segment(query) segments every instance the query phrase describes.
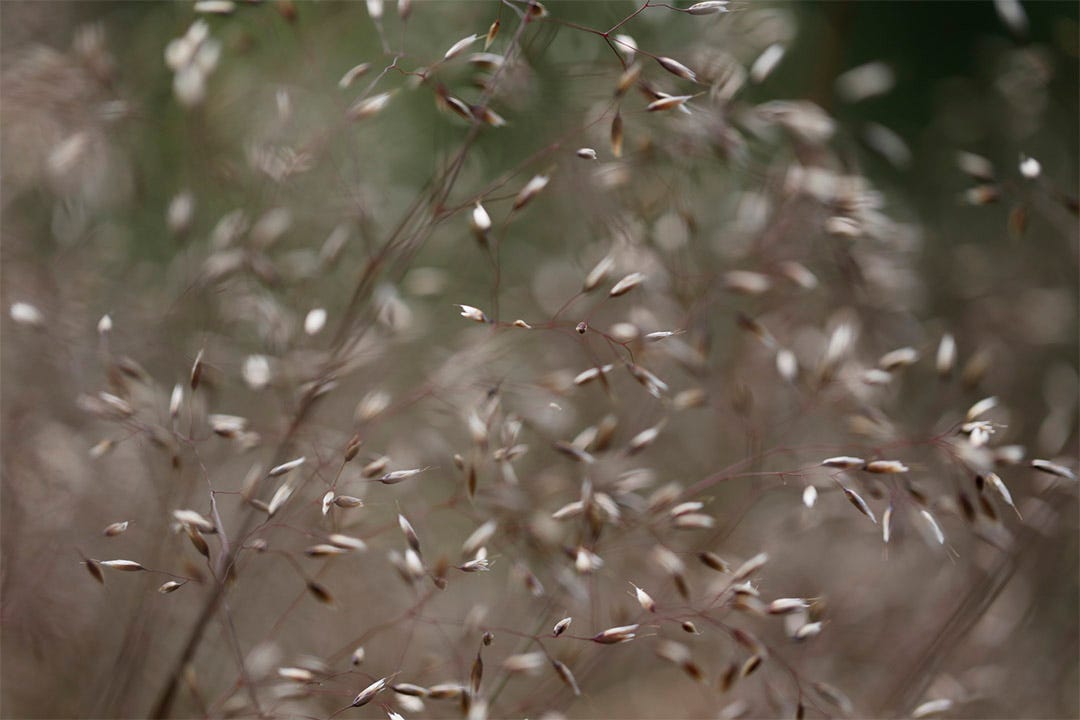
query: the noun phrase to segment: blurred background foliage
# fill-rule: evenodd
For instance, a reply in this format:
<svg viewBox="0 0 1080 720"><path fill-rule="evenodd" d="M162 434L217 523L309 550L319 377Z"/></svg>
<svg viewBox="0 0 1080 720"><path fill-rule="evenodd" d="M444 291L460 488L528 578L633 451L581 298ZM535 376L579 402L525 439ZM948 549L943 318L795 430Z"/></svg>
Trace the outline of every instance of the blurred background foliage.
<svg viewBox="0 0 1080 720"><path fill-rule="evenodd" d="M231 15L203 17L222 49L201 104L179 104L163 53L195 20L192 2L7 2L0 3L3 305L31 301L48 317L48 332L32 334L3 315L4 573L3 716L144 716L167 675L193 610L143 610L137 592L85 598L99 589L69 576L89 535L100 541L101 518L197 502L206 489L190 477L158 495L146 489L167 474L145 443L88 470L87 451L104 433L74 402L100 384L110 356L132 356L165 388L182 379L200 348L216 348L207 379L208 406L264 420L296 404L290 386L253 396L235 379L250 352L282 357L283 378L300 383L321 347L297 331L307 310L319 306L340 317L361 269L421 193L449 166L469 126L435 107L430 88L392 70L376 88L398 90L387 110L355 124L345 119L352 102L389 60L364 2L242 2ZM733 322L739 311L766 318L796 337L799 324L833 325L836 307L855 306L874 353L910 342L929 357L942 331L954 329L968 358L985 349L994 358L984 383L890 395L892 419L920 430L941 430L942 406L961 409L984 394L1001 394L1010 408L1008 439L1058 459L1076 456L1078 104L1078 5L1074 2L1025 2L1026 28L1008 27L992 2L732 3L732 13L702 19L654 7L623 27L645 51L696 62L719 48L747 67L773 42L787 49L775 72L740 92L743 109L776 99L811 100L838 120L824 164L867 178L901 231L870 251L867 277L849 272L848 257L820 239L821 214L796 215L777 244L815 261L823 288L817 299L778 304L699 291L698 276L745 261L752 234L740 230L748 193L779 193L784 167L824 156L750 132L735 148L710 135L644 112L639 97L626 112L629 180L614 200L570 151L586 144L610 161L606 109L621 66L603 39L572 26L608 29L635 11L633 2L553 1L521 42L527 72L509 71L493 105L509 124L480 132L446 205L466 207L491 182L506 180L484 201L499 223L516 191L533 173L552 173L552 184L511 227L502 269L502 318L551 316L618 234L647 237L629 256L676 278L640 317L691 327L719 369L700 376L673 361L671 375L712 385L726 409L751 385L764 438L796 448L844 438L840 415L786 437L801 408L772 387L772 362ZM911 663L941 609L987 555L973 540L953 574L924 571L926 556L900 553L885 567L879 546L844 524L805 525L773 516L780 500L717 489L718 505L754 507L732 545L746 557L777 537L806 543L778 564L772 591L797 593L817 579L837 598L837 650L801 656L805 666L827 665L863 713L886 712L886 692L897 685L886 642ZM415 256L388 270L377 300L401 315L387 319L387 347L363 347L375 361L358 376L341 377L342 401L317 418L344 438L303 438L327 453L351 434L355 402L375 386L404 397L462 351L469 389L503 376L525 416L560 370L585 367L542 335L493 344L478 359L463 352L481 337L463 334L450 302L491 306L491 266L459 213L436 227ZM1026 546L1018 579L926 695L964 697L968 716L1076 717L1078 600L1075 492L1048 491L1060 520ZM405 42L400 67L411 72L436 61L457 38L484 31L500 9L496 2L416 2L406 34L387 3L385 42ZM241 207L253 223L280 206L292 212L287 232L273 242L274 264L233 285L202 282L221 218ZM391 420L362 426L368 443L403 461L446 466L469 392L448 392L422 424ZM658 465L687 484L764 442L721 411L718 424L673 419L674 444ZM708 702L682 698L680 688L624 681L653 672L648 656L594 671L617 677L570 716L654 716L699 712ZM851 67L886 62L896 80L890 91L854 103L839 97L835 80ZM290 579L275 577L238 598L251 609L245 639L257 637L282 609L257 593L292 599ZM281 644L332 648L343 633L305 610ZM552 511L578 487L539 460L532 470L551 490L534 503ZM436 81L471 103L482 95L460 62L441 69ZM237 490L248 463L218 447L215 482ZM318 250L339 225L349 237L339 264L322 273ZM960 171L957 152L977 153L997 169L992 183ZM200 671L214 680L234 670L223 642ZM391 617L401 599L387 591L369 600L371 617ZM187 191L195 204L189 219L169 224L170 203ZM639 427L656 419L653 408L627 401L622 410ZM1016 168L1023 154L1042 163L1039 183L1025 182ZM372 71L343 92L338 79L359 62L372 62ZM107 352L93 328L105 312L117 323ZM596 399L580 403L581 417L592 422L608 407ZM459 536L469 524L457 518L427 538ZM437 491L393 494L394 502L434 501ZM990 186L999 201L972 203L971 190ZM650 64L648 74L670 92L677 84ZM673 225L691 241L665 247ZM517 21L504 9L501 44ZM72 162L56 149L77 136ZM897 593L879 606L874 583ZM880 126L900 138L882 150ZM145 539L147 559L169 554ZM627 544L622 566L634 569L634 545ZM569 428L534 420L554 437ZM594 324L621 319L601 308ZM342 703L330 692L319 708Z"/></svg>

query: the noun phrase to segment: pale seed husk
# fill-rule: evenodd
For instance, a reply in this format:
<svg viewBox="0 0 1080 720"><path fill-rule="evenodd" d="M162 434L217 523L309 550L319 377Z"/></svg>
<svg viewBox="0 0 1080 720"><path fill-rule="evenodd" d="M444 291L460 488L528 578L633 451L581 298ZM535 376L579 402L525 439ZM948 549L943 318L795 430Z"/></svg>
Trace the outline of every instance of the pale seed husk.
<svg viewBox="0 0 1080 720"><path fill-rule="evenodd" d="M105 527L102 534L107 537L115 537L125 532L129 525L129 521L122 521L113 523Z"/></svg>
<svg viewBox="0 0 1080 720"><path fill-rule="evenodd" d="M565 664L557 660L553 660L552 665L562 681L571 689L575 696L580 696L581 692L576 680L573 674Z"/></svg>
<svg viewBox="0 0 1080 720"><path fill-rule="evenodd" d="M122 559L115 560L97 561L98 565L115 570L127 572L135 572L144 571L147 569L138 562Z"/></svg>

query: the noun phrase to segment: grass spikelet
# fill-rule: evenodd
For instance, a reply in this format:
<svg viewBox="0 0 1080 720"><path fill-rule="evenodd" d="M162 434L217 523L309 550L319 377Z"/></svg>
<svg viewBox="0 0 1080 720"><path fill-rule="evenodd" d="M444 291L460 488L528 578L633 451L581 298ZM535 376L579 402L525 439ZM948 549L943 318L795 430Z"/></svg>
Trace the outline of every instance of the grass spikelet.
<svg viewBox="0 0 1080 720"><path fill-rule="evenodd" d="M558 660L552 660L552 666L564 684L568 686L576 697L581 695L581 691L573 674L567 665Z"/></svg>
<svg viewBox="0 0 1080 720"><path fill-rule="evenodd" d="M610 144L613 156L616 158L621 158L623 153L624 135L624 126L621 113L617 112L612 121L610 131Z"/></svg>
<svg viewBox="0 0 1080 720"><path fill-rule="evenodd" d="M877 520L872 510L858 493L845 487L843 491L849 502L861 513L870 519L873 523L877 524Z"/></svg>
<svg viewBox="0 0 1080 720"><path fill-rule="evenodd" d="M387 687L388 678L383 677L377 680L366 687L358 693L352 702L351 707L362 707L370 702Z"/></svg>
<svg viewBox="0 0 1080 720"><path fill-rule="evenodd" d="M1066 466L1043 459L1034 459L1029 462L1031 467L1041 472L1071 481L1075 482L1077 478L1075 472Z"/></svg>
<svg viewBox="0 0 1080 720"><path fill-rule="evenodd" d="M618 644L632 640L637 636L636 632L640 626L637 623L632 625L611 627L595 635L590 639L594 642L600 644Z"/></svg>
<svg viewBox="0 0 1080 720"><path fill-rule="evenodd" d="M139 563L134 561L121 559L100 561L95 564L111 569L126 572L139 572L144 571L147 569Z"/></svg>
<svg viewBox="0 0 1080 720"><path fill-rule="evenodd" d="M114 522L105 527L102 534L106 537L115 537L124 533L129 528L129 521Z"/></svg>
<svg viewBox="0 0 1080 720"><path fill-rule="evenodd" d="M528 181L519 192L515 198L512 207L514 211L519 210L524 207L530 202L548 185L550 178L545 175L536 175Z"/></svg>
<svg viewBox="0 0 1080 720"><path fill-rule="evenodd" d="M672 74L683 79L693 82L697 82L697 77L695 73L683 64L669 57L662 56L655 58L663 69Z"/></svg>

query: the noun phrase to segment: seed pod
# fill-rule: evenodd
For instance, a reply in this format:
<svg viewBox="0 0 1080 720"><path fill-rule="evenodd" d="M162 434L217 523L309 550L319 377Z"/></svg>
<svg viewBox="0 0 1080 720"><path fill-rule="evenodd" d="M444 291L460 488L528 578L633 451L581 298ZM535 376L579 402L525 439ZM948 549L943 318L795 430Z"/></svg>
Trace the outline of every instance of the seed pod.
<svg viewBox="0 0 1080 720"><path fill-rule="evenodd" d="M514 211L521 209L546 187L549 181L549 177L542 175L536 175L525 185L515 198L512 207Z"/></svg>
<svg viewBox="0 0 1080 720"><path fill-rule="evenodd" d="M399 526L405 537L410 547L419 555L420 553L420 544L418 536L411 524L403 515L399 514L398 517Z"/></svg>
<svg viewBox="0 0 1080 720"><path fill-rule="evenodd" d="M985 477L988 483L997 493L1005 503L1011 507L1017 514L1020 518L1020 513L1013 500L1011 494L1002 479L995 472L988 472Z"/></svg>
<svg viewBox="0 0 1080 720"><path fill-rule="evenodd" d="M611 364L604 364L606 365L593 367L579 373L573 380L573 383L579 386L587 383L609 372L615 367Z"/></svg>
<svg viewBox="0 0 1080 720"><path fill-rule="evenodd" d="M769 558L767 554L763 552L758 554L746 561L736 569L733 575L733 582L739 582L749 577L766 564Z"/></svg>
<svg viewBox="0 0 1080 720"><path fill-rule="evenodd" d="M776 358L776 368L781 378L788 382L794 382L798 374L798 362L796 357L793 352L785 348L781 348L777 351Z"/></svg>
<svg viewBox="0 0 1080 720"><path fill-rule="evenodd" d="M428 468L419 468L417 469L400 470L387 473L378 478L378 482L387 485L391 485L396 484L413 477L425 471Z"/></svg>
<svg viewBox="0 0 1080 720"><path fill-rule="evenodd" d="M115 537L125 532L129 525L129 521L123 521L110 524L103 531L103 535L107 537Z"/></svg>
<svg viewBox="0 0 1080 720"><path fill-rule="evenodd" d="M758 57L751 66L750 75L752 82L757 83L761 83L769 76L785 55L786 50L781 44L772 44L765 49Z"/></svg>
<svg viewBox="0 0 1080 720"><path fill-rule="evenodd" d="M728 0L703 0L690 6L685 10L688 14L697 16L728 12Z"/></svg>
<svg viewBox="0 0 1080 720"><path fill-rule="evenodd" d="M196 390L201 379L203 368L203 357L204 351L200 349L193 364L190 375L190 384L192 391Z"/></svg>
<svg viewBox="0 0 1080 720"><path fill-rule="evenodd" d="M475 42L479 36L475 34L471 34L454 43L446 52L443 59L444 61L449 60L456 56Z"/></svg>
<svg viewBox="0 0 1080 720"><path fill-rule="evenodd" d="M682 503L669 510L669 515L674 518L699 511L704 508L704 503L696 501L692 501Z"/></svg>
<svg viewBox="0 0 1080 720"><path fill-rule="evenodd" d="M950 710L953 706L953 700L946 698L941 698L922 703L913 710L911 717L918 719L944 713Z"/></svg>
<svg viewBox="0 0 1080 720"><path fill-rule="evenodd" d="M1076 475L1072 470L1065 466L1042 459L1034 459L1029 462L1031 467L1042 472L1071 481L1076 481Z"/></svg>
<svg viewBox="0 0 1080 720"><path fill-rule="evenodd" d="M620 113L616 113L612 121L610 133L610 142L613 156L620 159L622 156L624 137L623 132L623 121Z"/></svg>
<svg viewBox="0 0 1080 720"><path fill-rule="evenodd" d="M537 598L542 597L545 592L544 586L538 578L525 566L518 564L515 568L516 573L520 576L523 584L532 597Z"/></svg>
<svg viewBox="0 0 1080 720"><path fill-rule="evenodd" d="M477 202L470 214L470 226L474 233L481 242L485 241L486 235L492 226L491 218L481 203Z"/></svg>
<svg viewBox="0 0 1080 720"><path fill-rule="evenodd" d="M919 354L913 347L904 347L889 352L882 356L878 361L878 367L883 370L887 371L891 371L914 364L918 360Z"/></svg>
<svg viewBox="0 0 1080 720"><path fill-rule="evenodd" d="M630 441L627 448L627 454L631 455L641 451L653 443L657 438L664 424L662 423L655 426L645 429L633 437Z"/></svg>
<svg viewBox="0 0 1080 720"><path fill-rule="evenodd" d="M926 510L920 510L921 514L926 521L938 542L940 544L944 544L945 540L945 537L943 532L936 520L930 512Z"/></svg>
<svg viewBox="0 0 1080 720"><path fill-rule="evenodd" d="M645 591L632 583L631 584L634 588L637 601L644 610L654 613L656 612L656 604L653 598Z"/></svg>
<svg viewBox="0 0 1080 720"><path fill-rule="evenodd" d="M214 433L222 437L229 438L235 438L240 436L247 428L248 422L246 418L232 415L220 414L210 414L207 419L211 429Z"/></svg>
<svg viewBox="0 0 1080 720"><path fill-rule="evenodd" d="M391 689L398 694L413 697L426 697L429 692L427 688L417 685L409 683L400 683L392 686Z"/></svg>
<svg viewBox="0 0 1080 720"><path fill-rule="evenodd" d="M99 561L97 564L115 570L127 572L135 572L144 571L147 569L138 562L127 560L120 559L116 560Z"/></svg>
<svg viewBox="0 0 1080 720"><path fill-rule="evenodd" d="M616 50L623 55L626 63L632 63L635 56L638 50L638 46L633 37L625 34L618 34L613 37Z"/></svg>
<svg viewBox="0 0 1080 720"><path fill-rule="evenodd" d="M485 39L484 49L487 50L495 39L499 31L501 24L499 19L495 19L489 27Z"/></svg>
<svg viewBox="0 0 1080 720"><path fill-rule="evenodd" d="M308 591L321 603L330 606L334 606L335 602L333 597L331 594L325 587L318 583L310 580L307 584Z"/></svg>
<svg viewBox="0 0 1080 720"><path fill-rule="evenodd" d="M470 499L474 498L476 493L478 482L478 474L475 465L470 464L467 474L466 483L467 494Z"/></svg>
<svg viewBox="0 0 1080 720"><path fill-rule="evenodd" d="M553 626L553 637L558 637L568 629L572 622L572 617L565 617Z"/></svg>
<svg viewBox="0 0 1080 720"><path fill-rule="evenodd" d="M331 556L345 554L348 550L329 544L318 544L305 549L305 555L312 557L329 557Z"/></svg>
<svg viewBox="0 0 1080 720"><path fill-rule="evenodd" d="M609 292L609 297L617 297L625 294L632 290L644 282L646 277L643 273L637 272L633 272L624 277L615 284Z"/></svg>
<svg viewBox="0 0 1080 720"><path fill-rule="evenodd" d="M779 265L780 273L803 289L807 290L811 290L817 287L819 283L818 278L806 266L796 261L785 261Z"/></svg>
<svg viewBox="0 0 1080 720"><path fill-rule="evenodd" d="M344 461L347 463L352 461L356 456L363 442L359 434L355 434L346 445L344 453Z"/></svg>
<svg viewBox="0 0 1080 720"><path fill-rule="evenodd" d="M115 447L116 443L110 439L103 439L91 448L89 452L91 458L96 459L101 458Z"/></svg>
<svg viewBox="0 0 1080 720"><path fill-rule="evenodd" d="M365 551L367 544L359 538L355 538L351 535L346 535L336 532L326 537L329 544L342 549L350 549L350 551Z"/></svg>
<svg viewBox="0 0 1080 720"><path fill-rule="evenodd" d="M633 64L628 67L621 75L617 83L614 97L619 98L623 96L629 88L633 86L639 79L642 69L641 64Z"/></svg>
<svg viewBox="0 0 1080 720"><path fill-rule="evenodd" d="M99 392L98 397L104 404L105 412L110 413L123 418L128 417L134 414L134 409L128 401L113 394L105 392Z"/></svg>
<svg viewBox="0 0 1080 720"><path fill-rule="evenodd" d="M844 469L862 468L867 464L862 458L847 456L839 456L825 459L821 463L822 466Z"/></svg>
<svg viewBox="0 0 1080 720"><path fill-rule="evenodd" d="M340 495L333 498L333 504L342 508L349 508L364 507L364 501L360 498L352 496Z"/></svg>
<svg viewBox="0 0 1080 720"><path fill-rule="evenodd" d="M480 323L484 323L488 322L487 316L479 309L472 306L461 304L455 305L461 309L460 315L465 318Z"/></svg>
<svg viewBox="0 0 1080 720"><path fill-rule="evenodd" d="M766 609L766 613L777 615L795 613L808 607L808 603L804 600L800 598L780 598L770 602Z"/></svg>
<svg viewBox="0 0 1080 720"><path fill-rule="evenodd" d="M685 103L695 96L690 95L672 96L668 95L660 98L649 103L646 109L649 112L658 112L683 107Z"/></svg>
<svg viewBox="0 0 1080 720"><path fill-rule="evenodd" d="M456 568L464 572L485 572L489 570L493 561L487 558L479 557L466 562Z"/></svg>
<svg viewBox="0 0 1080 720"><path fill-rule="evenodd" d="M900 461L890 460L879 460L867 463L864 468L867 472L879 474L896 474L908 472L909 468Z"/></svg>
<svg viewBox="0 0 1080 720"><path fill-rule="evenodd" d="M351 86L354 81L367 73L371 67L371 63L361 63L348 70L341 78L338 83L339 89L346 89Z"/></svg>
<svg viewBox="0 0 1080 720"><path fill-rule="evenodd" d="M694 530L699 529L710 529L715 527L715 520L712 516L702 513L687 513L674 518L673 523L674 527L680 529Z"/></svg>
<svg viewBox="0 0 1080 720"><path fill-rule="evenodd" d="M364 466L361 471L361 475L366 478L371 478L384 472L390 463L390 458L386 456L381 456L371 461Z"/></svg>
<svg viewBox="0 0 1080 720"><path fill-rule="evenodd" d="M295 490L295 486L290 480L286 480L278 489L272 497L266 509L268 516L272 517L281 509L291 496Z"/></svg>
<svg viewBox="0 0 1080 720"><path fill-rule="evenodd" d="M193 528L205 533L211 534L216 533L216 527L211 521L195 511L186 509L173 510L173 517L184 526Z"/></svg>
<svg viewBox="0 0 1080 720"><path fill-rule="evenodd" d="M842 488L845 495L851 504L863 514L870 518L872 522L877 523L875 515L863 499L855 492L847 488Z"/></svg>
<svg viewBox="0 0 1080 720"><path fill-rule="evenodd" d="M436 105L441 109L447 109L462 118L470 122L474 119L473 112L465 102L453 96L440 92L436 94Z"/></svg>
<svg viewBox="0 0 1080 720"><path fill-rule="evenodd" d="M635 638L637 629L640 627L637 623L632 625L613 627L605 630L593 636L591 640L599 644L615 644L629 641Z"/></svg>
<svg viewBox="0 0 1080 720"><path fill-rule="evenodd" d="M393 92L385 92L360 100L355 103L348 109L347 114L348 118L355 121L370 117L382 111L388 104L392 96Z"/></svg>
<svg viewBox="0 0 1080 720"><path fill-rule="evenodd" d="M353 652L350 657L350 664L355 667L356 667L362 664L366 656L366 652L363 646L358 646Z"/></svg>
<svg viewBox="0 0 1080 720"><path fill-rule="evenodd" d="M949 375L952 371L955 365L956 359L956 343L954 338L949 332L943 335L938 347L935 364L938 373L943 377Z"/></svg>
<svg viewBox="0 0 1080 720"><path fill-rule="evenodd" d="M104 586L105 582L104 576L100 569L99 564L95 561L91 559L85 559L81 562L87 569L88 573L100 584Z"/></svg>
<svg viewBox="0 0 1080 720"><path fill-rule="evenodd" d="M821 633L822 626L822 622L812 622L803 625L797 629L794 635L794 638L799 641L808 639L816 636Z"/></svg>
<svg viewBox="0 0 1080 720"><path fill-rule="evenodd" d="M279 677L296 682L306 683L314 681L315 677L313 672L305 668L297 667L281 667L276 671Z"/></svg>
<svg viewBox="0 0 1080 720"><path fill-rule="evenodd" d="M494 534L498 524L493 520L489 520L477 528L465 541L462 546L462 554L466 556L474 555L477 551L489 541Z"/></svg>
<svg viewBox="0 0 1080 720"><path fill-rule="evenodd" d="M531 652L508 656L503 663L503 667L507 672L512 674L521 673L527 673L531 674L540 670L547 662L545 654L541 652Z"/></svg>
<svg viewBox="0 0 1080 720"><path fill-rule="evenodd" d="M428 687L428 696L434 699L457 699L462 696L464 688L459 683L442 683Z"/></svg>
<svg viewBox="0 0 1080 720"><path fill-rule="evenodd" d="M686 66L671 58L667 57L659 57L655 59L665 70L681 78L688 80L692 82L697 82L696 74Z"/></svg>
<svg viewBox="0 0 1080 720"><path fill-rule="evenodd" d="M595 462L595 458L590 453L583 451L564 441L556 441L553 446L558 451L578 462L587 464L591 464Z"/></svg>
<svg viewBox="0 0 1080 720"><path fill-rule="evenodd" d="M479 650L471 667L470 678L470 689L473 695L478 695L483 675L483 662Z"/></svg>
<svg viewBox="0 0 1080 720"><path fill-rule="evenodd" d="M854 712L851 700L840 690L828 684L821 682L815 682L812 686L817 693L826 701L841 711L845 715L850 715Z"/></svg>
<svg viewBox="0 0 1080 720"><path fill-rule="evenodd" d="M185 526L184 529L189 539L196 550L206 558L210 558L209 546L197 529L191 526Z"/></svg>
<svg viewBox="0 0 1080 720"><path fill-rule="evenodd" d="M167 581L160 586L157 590L158 593L163 594L169 594L179 589L184 583L173 581Z"/></svg>
<svg viewBox="0 0 1080 720"><path fill-rule="evenodd" d="M580 696L581 692L574 676L568 667L560 661L556 660L552 660L552 665L562 681L571 689L575 696Z"/></svg>
<svg viewBox="0 0 1080 720"><path fill-rule="evenodd" d="M728 565L722 558L711 552L705 551L698 554L699 560L708 567L719 572L726 572L730 569Z"/></svg>
<svg viewBox="0 0 1080 720"><path fill-rule="evenodd" d="M726 667L724 671L719 678L718 685L721 692L727 692L733 685L739 676L739 667L735 662L730 662Z"/></svg>
<svg viewBox="0 0 1080 720"><path fill-rule="evenodd" d="M362 690L354 699L351 706L354 707L360 707L369 703L374 697L385 689L388 679L384 677L376 681Z"/></svg>
<svg viewBox="0 0 1080 720"><path fill-rule="evenodd" d="M278 477L286 474L300 466L303 465L306 459L305 457L299 457L276 466L268 472L268 477Z"/></svg>
<svg viewBox="0 0 1080 720"><path fill-rule="evenodd" d="M746 660L740 669L740 677L747 677L759 668L763 661L762 656L755 654Z"/></svg>
<svg viewBox="0 0 1080 720"><path fill-rule="evenodd" d="M579 574L585 575L597 570L603 566L603 560L596 554L583 547L579 547L576 551L575 556L575 568Z"/></svg>
<svg viewBox="0 0 1080 720"><path fill-rule="evenodd" d="M405 551L403 566L406 572L411 579L416 580L422 579L425 574L425 568L420 555L414 549L410 548Z"/></svg>
<svg viewBox="0 0 1080 720"><path fill-rule="evenodd" d="M174 387L170 395L169 412L171 418L176 419L179 415L183 399L183 386L178 383Z"/></svg>

